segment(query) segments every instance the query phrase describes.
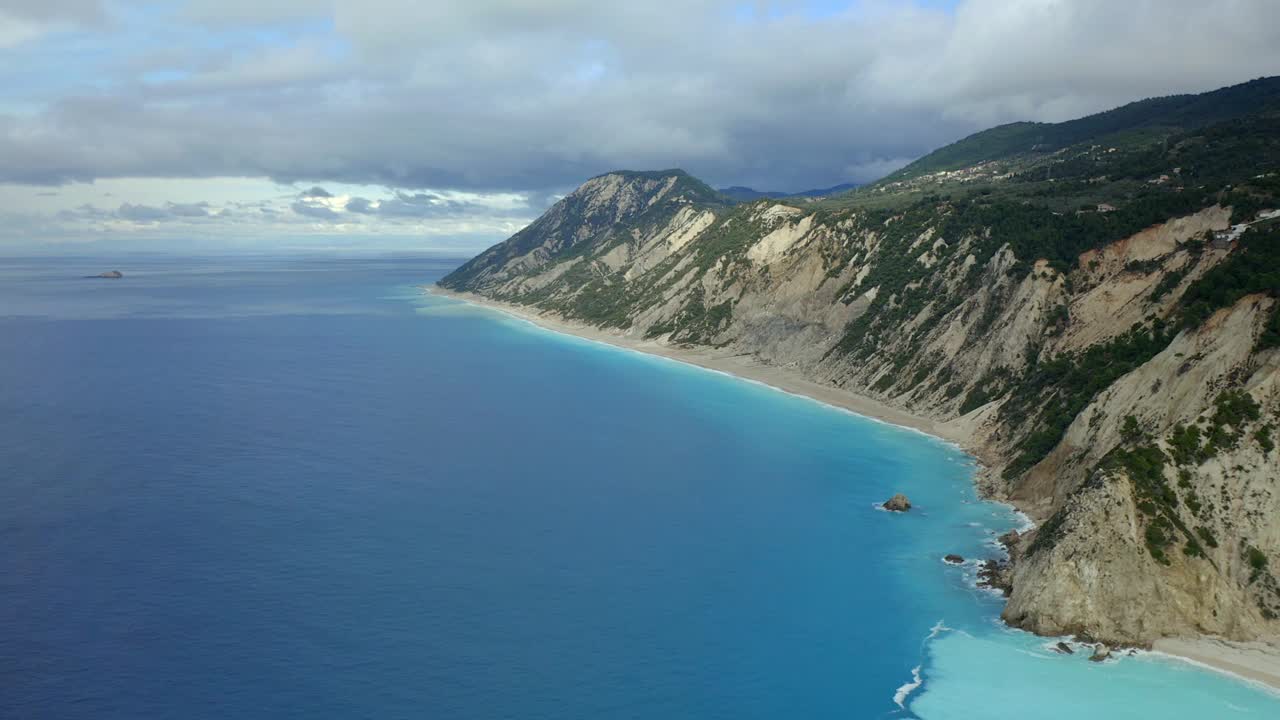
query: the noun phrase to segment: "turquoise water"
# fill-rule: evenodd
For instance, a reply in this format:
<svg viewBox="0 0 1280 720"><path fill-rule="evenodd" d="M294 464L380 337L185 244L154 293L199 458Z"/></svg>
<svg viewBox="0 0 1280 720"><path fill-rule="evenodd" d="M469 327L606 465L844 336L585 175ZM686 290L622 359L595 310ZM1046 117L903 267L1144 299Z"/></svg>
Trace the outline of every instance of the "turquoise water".
<svg viewBox="0 0 1280 720"><path fill-rule="evenodd" d="M987 556L994 536L1019 522L1008 509L975 498L970 459L943 442L716 373L541 330L502 315L417 291L457 263L426 258L155 258L0 261L0 446L0 597L0 717L863 718L1135 717L1280 717L1280 698L1243 683L1146 655L1099 665L1045 651L1046 640L1006 629L996 621L1002 600L974 588L971 569L946 566L942 555ZM878 511L875 505L894 492L906 492L918 507L906 516ZM86 281L78 276L120 266L125 281Z"/></svg>
<svg viewBox="0 0 1280 720"><path fill-rule="evenodd" d="M770 388L773 402L799 402L820 408L837 430L873 436L878 450L906 454L917 453L927 467L900 468L913 480L903 486L915 503L916 515L882 514L909 525L903 546L878 559L900 567L911 594L935 595L933 603L920 596L911 611L938 618L921 640L920 662L893 694L897 715L930 719L1077 718L1083 715L1105 718L1199 718L1239 716L1275 717L1280 711L1280 693L1256 683L1217 673L1174 658L1146 652L1120 656L1103 664L1090 662L1085 647L1069 656L1053 651L1054 640L1009 628L997 618L1004 602L995 592L977 589L975 558L992 557L1000 552L994 538L1007 529L1025 527L1025 520L1005 506L980 500L972 490L973 460L951 444L908 429L891 426ZM722 382L723 374L559 334L481 307L463 306L448 298L430 298L423 313L487 313L518 331L543 333L591 352L614 352L632 362L646 362L670 372L688 372L712 382ZM948 552L960 553L970 559L963 567L937 563ZM733 379L738 384L758 387L758 383ZM920 477L921 472L933 472L933 478ZM831 442L849 442L832 436Z"/></svg>

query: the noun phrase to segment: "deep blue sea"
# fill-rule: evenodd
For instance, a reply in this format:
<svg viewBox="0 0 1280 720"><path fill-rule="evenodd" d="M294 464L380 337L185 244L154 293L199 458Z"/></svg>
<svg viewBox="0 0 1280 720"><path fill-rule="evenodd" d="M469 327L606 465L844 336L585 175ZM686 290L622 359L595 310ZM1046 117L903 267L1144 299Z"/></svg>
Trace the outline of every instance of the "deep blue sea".
<svg viewBox="0 0 1280 720"><path fill-rule="evenodd" d="M427 718L435 720L685 718L1280 718L1280 697L1234 680L1147 654L1101 665L1047 651L1048 642L999 625L1000 600L973 588L971 569L945 566L942 555L990 556L993 535L1019 523L1008 509L975 498L970 458L940 441L719 374L544 331L505 316L418 291L457 263L425 257L127 257L0 260L0 718ZM907 516L877 511L875 504L901 490L918 506ZM79 277L117 267L122 281Z"/></svg>

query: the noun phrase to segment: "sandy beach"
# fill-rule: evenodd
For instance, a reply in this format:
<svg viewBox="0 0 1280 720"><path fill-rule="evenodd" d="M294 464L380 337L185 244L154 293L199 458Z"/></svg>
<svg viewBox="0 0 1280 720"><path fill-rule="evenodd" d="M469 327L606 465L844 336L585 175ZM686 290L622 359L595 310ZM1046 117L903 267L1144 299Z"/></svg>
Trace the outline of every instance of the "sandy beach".
<svg viewBox="0 0 1280 720"><path fill-rule="evenodd" d="M1280 644L1261 642L1232 642L1210 637L1193 638L1167 638L1156 641L1153 646L1154 651L1179 658L1190 662L1266 685L1280 692Z"/></svg>
<svg viewBox="0 0 1280 720"><path fill-rule="evenodd" d="M763 363L748 355L707 347L677 347L650 340L637 339L617 331L611 331L542 314L527 307L500 302L469 293L459 293L432 286L423 286L427 293L457 299L503 312L553 331L676 360L758 382L783 391L803 396L871 418L920 431L960 445L968 452L975 454L966 444L967 437L953 427L891 407L872 398L812 381L794 370Z"/></svg>
<svg viewBox="0 0 1280 720"><path fill-rule="evenodd" d="M803 396L871 418L920 431L954 443L982 461L979 451L971 446L962 426L939 422L894 408L872 398L812 381L794 370L763 363L751 356L713 348L676 347L542 314L530 308L496 301L469 293L458 293L434 286L422 286L425 292L464 301L508 314L550 330L672 359L762 383L783 391ZM1280 692L1280 644L1258 643L1233 643L1210 637L1180 639L1170 638L1157 641L1152 649L1157 652L1267 686Z"/></svg>

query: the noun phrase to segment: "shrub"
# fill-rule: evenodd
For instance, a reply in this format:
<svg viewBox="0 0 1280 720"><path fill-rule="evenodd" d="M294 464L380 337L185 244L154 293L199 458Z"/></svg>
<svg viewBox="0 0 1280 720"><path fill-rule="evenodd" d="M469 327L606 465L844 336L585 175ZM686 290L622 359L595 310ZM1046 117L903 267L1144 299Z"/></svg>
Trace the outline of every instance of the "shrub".
<svg viewBox="0 0 1280 720"><path fill-rule="evenodd" d="M1201 435L1199 427L1193 425L1187 426L1180 423L1175 425L1167 441L1170 446L1170 452L1175 463L1179 465L1186 465L1200 462L1201 456L1200 439Z"/></svg>
<svg viewBox="0 0 1280 720"><path fill-rule="evenodd" d="M1253 545L1247 545L1245 551L1244 556L1246 561L1251 569L1250 583L1255 582L1267 572L1268 566L1268 559L1262 551Z"/></svg>
<svg viewBox="0 0 1280 720"><path fill-rule="evenodd" d="M1271 434L1272 426L1269 424L1261 427L1254 433L1254 437L1264 452L1268 454L1273 450L1275 446Z"/></svg>
<svg viewBox="0 0 1280 720"><path fill-rule="evenodd" d="M1215 537L1210 530L1202 526L1198 526L1195 530L1200 537L1204 544L1211 548L1218 548L1218 543Z"/></svg>
<svg viewBox="0 0 1280 720"><path fill-rule="evenodd" d="M1132 443L1139 441L1143 437L1143 432L1135 416L1131 415L1126 415L1123 420L1120 432L1122 438L1125 442Z"/></svg>

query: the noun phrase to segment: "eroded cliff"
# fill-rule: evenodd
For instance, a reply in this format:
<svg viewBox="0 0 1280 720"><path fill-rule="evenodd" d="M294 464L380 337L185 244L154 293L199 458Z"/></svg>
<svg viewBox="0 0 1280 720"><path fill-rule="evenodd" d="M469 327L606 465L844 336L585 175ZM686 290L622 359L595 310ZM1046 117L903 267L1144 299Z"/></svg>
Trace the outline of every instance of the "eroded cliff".
<svg viewBox="0 0 1280 720"><path fill-rule="evenodd" d="M949 424L988 464L982 487L1023 507L1041 526L1016 544L1007 621L1044 634L1078 633L1119 644L1145 644L1162 637L1198 632L1246 640L1280 633L1280 476L1273 435L1280 408L1280 259L1280 119L1257 113L1131 145L1109 139L887 181L840 198L792 203L770 200L734 204L682 172L614 173L591 179L519 234L464 265L440 284L659 342L724 347Z"/></svg>

